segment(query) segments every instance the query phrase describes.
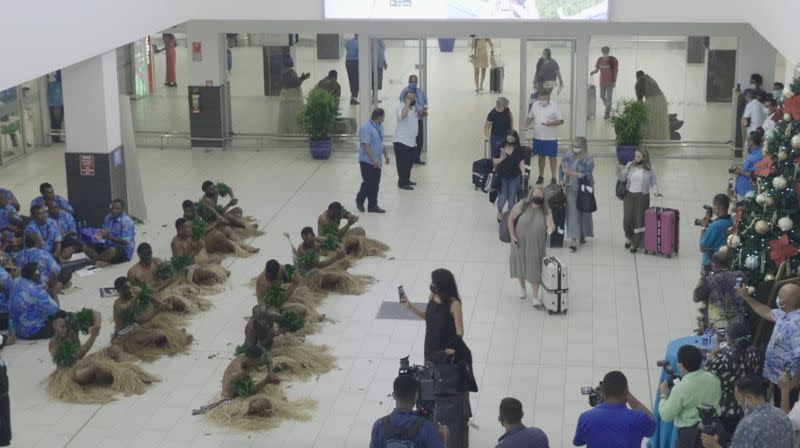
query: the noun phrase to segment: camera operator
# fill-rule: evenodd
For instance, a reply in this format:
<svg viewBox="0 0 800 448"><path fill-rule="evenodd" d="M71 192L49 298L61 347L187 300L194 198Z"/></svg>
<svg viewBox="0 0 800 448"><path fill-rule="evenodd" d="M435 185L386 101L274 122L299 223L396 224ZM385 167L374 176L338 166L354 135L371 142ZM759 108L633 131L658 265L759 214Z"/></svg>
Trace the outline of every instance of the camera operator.
<svg viewBox="0 0 800 448"><path fill-rule="evenodd" d="M734 433L730 448L794 448L794 436L790 421L786 415L766 401L766 386L762 378L754 375L741 378L735 385L736 398L745 414ZM703 433L702 438L702 447L707 448L722 448L717 435Z"/></svg>
<svg viewBox="0 0 800 448"><path fill-rule="evenodd" d="M418 381L411 375L400 375L394 380L393 389L393 397L396 402L396 407L392 413L387 416L381 418L374 423L371 434L370 448L383 448L390 445L390 441L396 442L397 446L405 446L401 442L413 442L415 448L443 448L447 446L448 439L447 428L441 425L435 427L433 423L413 411L417 399L418 389Z"/></svg>
<svg viewBox="0 0 800 448"><path fill-rule="evenodd" d="M711 261L711 255L717 251L721 246L725 244L728 230L733 224L733 222L729 213L730 201L729 197L724 194L717 194L713 200L711 210L708 211L705 217L695 223L704 229L699 241L699 248L702 254L702 264L704 271L709 268Z"/></svg>
<svg viewBox="0 0 800 448"><path fill-rule="evenodd" d="M711 258L711 267L708 275L701 276L693 292L693 302L698 303L703 303L705 307L701 331L707 329L717 330L726 328L728 322L742 317L749 311L738 292L744 280L744 273L740 271L732 271L729 266L730 258L726 253L716 252Z"/></svg>
<svg viewBox="0 0 800 448"><path fill-rule="evenodd" d="M448 426L451 441L450 448L468 448L468 420L472 416L468 391L478 391L473 372L471 352L463 340L464 332L462 306L455 279L452 273L445 269L436 269L431 274L431 280L429 300L424 311L417 309L408 299L403 291L400 296L400 301L413 313L426 321L424 348L425 364L437 371L440 378L438 384L453 388L448 393L449 397L436 401L440 411L437 418Z"/></svg>
<svg viewBox="0 0 800 448"><path fill-rule="evenodd" d="M678 366L682 375L681 381L670 390L668 382L663 382L660 386L660 400L658 411L663 421L673 422L678 429L678 435L675 448L700 448L700 430L698 425L700 421L698 406L705 403L713 406L718 414L720 409L719 404L721 396L721 385L719 380L714 374L700 368L703 360L703 355L699 348L693 345L684 345L679 349L677 354Z"/></svg>
<svg viewBox="0 0 800 448"><path fill-rule="evenodd" d="M627 380L624 374L618 371L611 371L605 375L600 386L603 401L593 408L581 414L579 418L573 442L574 446L603 447L612 446L621 448L640 447L643 438L652 436L656 428L655 420L650 410L635 397L629 390ZM614 441L613 445L608 443Z"/></svg>

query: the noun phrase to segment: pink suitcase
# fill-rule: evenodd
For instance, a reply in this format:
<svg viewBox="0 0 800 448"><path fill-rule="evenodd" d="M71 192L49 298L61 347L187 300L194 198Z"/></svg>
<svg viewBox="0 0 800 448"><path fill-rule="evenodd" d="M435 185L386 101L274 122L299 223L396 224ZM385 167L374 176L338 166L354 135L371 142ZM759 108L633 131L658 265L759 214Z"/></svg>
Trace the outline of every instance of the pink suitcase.
<svg viewBox="0 0 800 448"><path fill-rule="evenodd" d="M650 207L645 211L644 252L647 254L652 254L663 255L669 258L673 254L677 254L679 250L679 210L660 207Z"/></svg>

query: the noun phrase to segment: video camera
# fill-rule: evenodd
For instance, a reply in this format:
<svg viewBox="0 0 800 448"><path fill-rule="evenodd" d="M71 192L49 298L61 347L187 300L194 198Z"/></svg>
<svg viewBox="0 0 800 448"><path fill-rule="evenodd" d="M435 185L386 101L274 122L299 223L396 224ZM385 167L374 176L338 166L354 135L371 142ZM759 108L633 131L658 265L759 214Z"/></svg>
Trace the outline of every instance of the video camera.
<svg viewBox="0 0 800 448"><path fill-rule="evenodd" d="M709 205L702 205L705 210L705 215L703 218L699 218L694 220L694 225L696 226L705 228L707 226L713 215L713 207Z"/></svg>
<svg viewBox="0 0 800 448"><path fill-rule="evenodd" d="M400 361L399 375L410 375L414 377L418 384L418 392L416 408L419 415L433 422L436 422L436 412L434 386L437 375L435 369L431 369L424 366L410 364L409 357L403 357Z"/></svg>
<svg viewBox="0 0 800 448"><path fill-rule="evenodd" d="M679 381L680 377L679 375L675 373L674 369L668 361L664 360L659 360L656 364L665 372L667 376L666 381L670 390L674 387L675 383Z"/></svg>
<svg viewBox="0 0 800 448"><path fill-rule="evenodd" d="M727 446L729 442L729 435L722 425L714 407L706 403L702 403L697 409L701 420L698 426L702 433L710 435L717 435L721 446Z"/></svg>
<svg viewBox="0 0 800 448"><path fill-rule="evenodd" d="M604 401L604 399L601 390L602 382L601 380L597 387L587 386L581 388L581 395L588 395L589 406L594 407Z"/></svg>

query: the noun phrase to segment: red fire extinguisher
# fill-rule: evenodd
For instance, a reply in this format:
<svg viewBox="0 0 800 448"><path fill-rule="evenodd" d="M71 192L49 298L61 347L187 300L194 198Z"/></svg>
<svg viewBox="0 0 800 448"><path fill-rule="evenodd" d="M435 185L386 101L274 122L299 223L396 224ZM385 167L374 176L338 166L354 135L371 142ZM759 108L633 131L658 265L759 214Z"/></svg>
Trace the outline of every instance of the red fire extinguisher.
<svg viewBox="0 0 800 448"><path fill-rule="evenodd" d="M200 113L200 92L196 90L192 92L191 97L191 105L192 113L196 113L194 114Z"/></svg>

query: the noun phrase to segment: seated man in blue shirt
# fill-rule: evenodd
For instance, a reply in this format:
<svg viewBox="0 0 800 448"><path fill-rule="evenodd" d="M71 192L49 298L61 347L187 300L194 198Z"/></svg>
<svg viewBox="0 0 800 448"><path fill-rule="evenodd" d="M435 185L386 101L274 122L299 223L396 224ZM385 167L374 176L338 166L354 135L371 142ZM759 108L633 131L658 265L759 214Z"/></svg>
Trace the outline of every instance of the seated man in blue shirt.
<svg viewBox="0 0 800 448"><path fill-rule="evenodd" d="M135 234L134 221L125 212L125 203L120 199L116 199L111 202L110 212L105 218L102 229L95 236L102 242L84 245L84 253L98 266L104 266L126 262L131 259L135 246Z"/></svg>
<svg viewBox="0 0 800 448"><path fill-rule="evenodd" d="M705 218L700 222L706 226L699 241L699 245L702 256L702 265L705 273L711 265L711 257L719 248L725 244L729 228L733 225L733 221L729 212L730 200L728 196L724 194L717 194L713 200L711 213L717 219Z"/></svg>
<svg viewBox="0 0 800 448"><path fill-rule="evenodd" d="M396 401L396 408L392 413L376 421L371 432L370 448L384 448L389 440L414 442L416 448L442 448L447 446L446 427L440 426L438 433L433 423L418 415L413 410L417 399L418 387L417 380L411 375L400 375L394 380L393 395Z"/></svg>
<svg viewBox="0 0 800 448"><path fill-rule="evenodd" d="M534 427L526 427L522 422L523 413L522 404L518 399L508 397L502 400L500 404L499 421L506 431L498 440L497 448L549 448L549 442L547 436L541 429Z"/></svg>
<svg viewBox="0 0 800 448"><path fill-rule="evenodd" d="M25 218L19 214L16 208L11 205L9 197L0 193L0 250L7 248L18 248L22 241L18 238L25 224Z"/></svg>
<svg viewBox="0 0 800 448"><path fill-rule="evenodd" d="M9 313L10 297L13 285L13 279L11 274L4 268L4 256L2 252L0 252L0 330L7 330L9 323Z"/></svg>
<svg viewBox="0 0 800 448"><path fill-rule="evenodd" d="M31 219L25 228L24 234L36 233L41 237L43 244L43 249L52 255L56 260L60 262L61 244L62 240L60 230L56 221L48 217L45 207L42 205L35 205L31 207Z"/></svg>
<svg viewBox="0 0 800 448"><path fill-rule="evenodd" d="M25 248L14 255L14 264L19 268L29 263L36 263L40 274L40 280L43 286L56 301L58 301L57 294L62 287L70 282L72 276L72 272L68 270L62 270L61 267L52 255L43 249L43 243L41 237L35 233L30 233L24 237L25 244Z"/></svg>
<svg viewBox="0 0 800 448"><path fill-rule="evenodd" d="M58 305L43 288L40 283L38 268L36 263L27 263L22 268L21 277L16 279L13 284L9 310L10 324L13 334L22 339L49 339L53 334L51 320L58 310Z"/></svg>
<svg viewBox="0 0 800 448"><path fill-rule="evenodd" d="M7 198L9 205L14 206L15 210L20 211L20 205L15 195L11 190L0 187L0 198Z"/></svg>
<svg viewBox="0 0 800 448"><path fill-rule="evenodd" d="M588 448L640 448L643 438L652 436L656 428L655 420L651 411L634 396L629 390L627 380L624 374L618 371L612 371L605 375L600 386L603 400L596 407L581 414L579 418L573 442L575 446L588 446Z"/></svg>
<svg viewBox="0 0 800 448"><path fill-rule="evenodd" d="M31 206L44 205L46 200L55 200L61 209L74 216L75 212L69 201L59 195L55 194L54 189L50 183L42 183L39 188L41 196L34 198L31 203Z"/></svg>
<svg viewBox="0 0 800 448"><path fill-rule="evenodd" d="M79 252L82 248L82 244L78 236L77 229L77 225L74 217L70 214L60 208L55 200L46 200L45 204L49 218L53 220L57 223L59 229L61 240L61 247L60 258L64 261L69 260L75 252Z"/></svg>

